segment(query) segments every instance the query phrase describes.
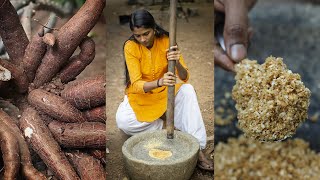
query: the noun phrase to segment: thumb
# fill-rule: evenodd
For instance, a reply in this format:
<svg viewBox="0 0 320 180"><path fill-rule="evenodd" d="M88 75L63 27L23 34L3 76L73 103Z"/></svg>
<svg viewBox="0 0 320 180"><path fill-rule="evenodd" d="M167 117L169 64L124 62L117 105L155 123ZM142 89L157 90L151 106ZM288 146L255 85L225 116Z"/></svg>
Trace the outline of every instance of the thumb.
<svg viewBox="0 0 320 180"><path fill-rule="evenodd" d="M225 44L228 56L235 62L239 62L247 56L248 40L248 9L245 0L225 0L225 21L224 32Z"/></svg>

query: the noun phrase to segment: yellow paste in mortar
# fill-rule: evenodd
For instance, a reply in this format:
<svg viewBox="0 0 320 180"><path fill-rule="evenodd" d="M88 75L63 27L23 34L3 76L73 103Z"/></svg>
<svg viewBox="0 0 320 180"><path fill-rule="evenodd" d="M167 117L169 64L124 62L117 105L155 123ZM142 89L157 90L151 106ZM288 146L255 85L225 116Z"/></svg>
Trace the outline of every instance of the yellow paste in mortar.
<svg viewBox="0 0 320 180"><path fill-rule="evenodd" d="M163 160L172 156L172 155L171 151L162 150L158 149L153 149L149 150L149 156L154 158Z"/></svg>

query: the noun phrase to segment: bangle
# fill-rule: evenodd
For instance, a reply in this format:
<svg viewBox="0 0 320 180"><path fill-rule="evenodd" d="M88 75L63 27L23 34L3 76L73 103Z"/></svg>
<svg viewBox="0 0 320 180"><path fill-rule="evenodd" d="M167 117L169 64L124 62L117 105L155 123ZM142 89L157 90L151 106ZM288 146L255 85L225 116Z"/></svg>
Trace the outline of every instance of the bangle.
<svg viewBox="0 0 320 180"><path fill-rule="evenodd" d="M157 86L160 87L161 87L159 83L160 79L158 79L157 82Z"/></svg>

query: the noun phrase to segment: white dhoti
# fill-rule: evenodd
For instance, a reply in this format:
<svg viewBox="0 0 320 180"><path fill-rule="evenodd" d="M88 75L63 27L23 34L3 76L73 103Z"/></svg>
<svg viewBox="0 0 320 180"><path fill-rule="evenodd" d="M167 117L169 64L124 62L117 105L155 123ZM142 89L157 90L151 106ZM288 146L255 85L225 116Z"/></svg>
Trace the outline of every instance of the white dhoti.
<svg viewBox="0 0 320 180"><path fill-rule="evenodd" d="M183 84L179 89L175 98L174 119L174 124L175 128L188 133L194 136L198 140L200 145L200 149L204 149L206 145L206 132L200 109L198 103L196 94L194 89L192 85L188 84ZM130 135L134 135L141 132L149 130L158 130L162 129L163 125L163 119L158 119L151 123L143 122L139 122L136 117L134 112L129 103L126 95L124 101L120 104L116 114L116 120L118 128L125 132L126 134Z"/></svg>

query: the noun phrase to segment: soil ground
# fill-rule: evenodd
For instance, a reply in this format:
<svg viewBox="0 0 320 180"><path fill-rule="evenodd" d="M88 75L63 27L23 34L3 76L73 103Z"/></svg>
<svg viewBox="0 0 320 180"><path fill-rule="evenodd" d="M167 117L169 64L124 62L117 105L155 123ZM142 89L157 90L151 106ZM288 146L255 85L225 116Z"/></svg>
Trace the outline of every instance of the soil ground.
<svg viewBox="0 0 320 180"><path fill-rule="evenodd" d="M109 0L105 12L105 16L107 21L107 25L106 29L107 33L106 65L107 87L107 128L107 137L108 135L107 147L109 152L107 155L107 167L108 179L121 179L119 180L129 179L125 169L121 150L123 143L127 138L124 134L120 132L116 125L115 118L115 114L118 106L123 100L125 87L124 82L124 60L122 48L124 42L131 34L128 24L120 25L118 15L128 15L138 8L147 8L154 16L157 22L167 30L169 19L168 8L165 8L164 11L160 11L161 5L143 6L128 6L124 0ZM213 46L212 42L213 34L213 9L212 2L200 1L192 3L183 3L182 6L185 11L188 8L198 11L198 16L188 17L189 23L183 18L179 18L177 22L177 42L188 66L191 75L189 83L193 85L197 93L200 106L207 132L207 136L213 136L213 108L214 86L214 71L213 52L212 53ZM192 177L192 179L206 180L213 179L213 173L207 172L196 168ZM213 141L208 141L208 149L213 149ZM213 151L211 151L211 156L213 159Z"/></svg>

